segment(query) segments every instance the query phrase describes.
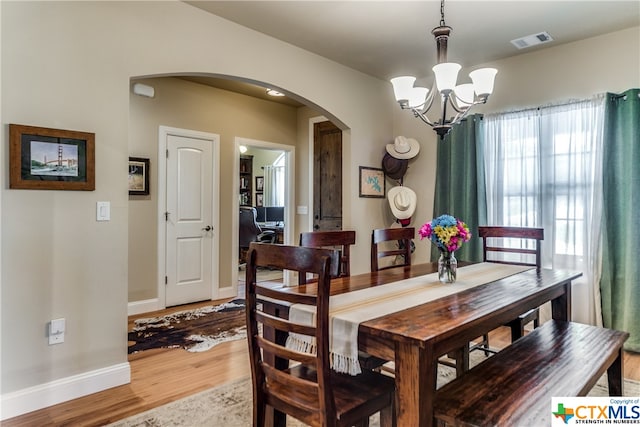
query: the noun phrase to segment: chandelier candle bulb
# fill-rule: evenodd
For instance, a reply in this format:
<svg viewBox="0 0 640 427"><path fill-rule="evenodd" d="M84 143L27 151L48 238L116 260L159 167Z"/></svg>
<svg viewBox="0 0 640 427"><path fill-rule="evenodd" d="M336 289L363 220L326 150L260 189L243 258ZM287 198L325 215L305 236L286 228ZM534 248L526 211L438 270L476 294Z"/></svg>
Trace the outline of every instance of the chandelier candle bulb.
<svg viewBox="0 0 640 427"><path fill-rule="evenodd" d="M483 68L471 72L469 75L472 80L475 92L479 97L483 97L487 98L493 91L495 76L497 73L497 69L493 68Z"/></svg>
<svg viewBox="0 0 640 427"><path fill-rule="evenodd" d="M453 90L456 84L458 73L461 69L461 65L456 63L442 63L435 65L432 69L435 75L436 85L438 89L441 93L449 92Z"/></svg>

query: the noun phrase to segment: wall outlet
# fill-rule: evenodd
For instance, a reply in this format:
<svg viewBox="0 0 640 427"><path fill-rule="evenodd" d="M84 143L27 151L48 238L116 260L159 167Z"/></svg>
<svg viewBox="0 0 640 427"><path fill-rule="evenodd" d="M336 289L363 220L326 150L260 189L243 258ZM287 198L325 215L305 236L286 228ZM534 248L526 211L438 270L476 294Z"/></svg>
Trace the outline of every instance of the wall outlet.
<svg viewBox="0 0 640 427"><path fill-rule="evenodd" d="M50 321L49 326L49 345L59 344L64 342L65 326L65 318L60 318L58 319L54 319Z"/></svg>

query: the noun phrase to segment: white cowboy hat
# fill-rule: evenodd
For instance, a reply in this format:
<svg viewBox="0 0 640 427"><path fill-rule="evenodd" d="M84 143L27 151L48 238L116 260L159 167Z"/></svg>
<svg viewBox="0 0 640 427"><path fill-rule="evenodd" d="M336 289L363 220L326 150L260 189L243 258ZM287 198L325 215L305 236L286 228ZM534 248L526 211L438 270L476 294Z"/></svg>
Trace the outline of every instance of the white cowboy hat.
<svg viewBox="0 0 640 427"><path fill-rule="evenodd" d="M418 141L413 138L407 138L403 136L397 136L395 139L393 144L386 144L386 151L392 156L397 159L409 159L415 157L419 152L420 147Z"/></svg>
<svg viewBox="0 0 640 427"><path fill-rule="evenodd" d="M388 192L388 201L393 214L397 219L401 220L410 218L415 211L417 199L415 192L406 186L397 186L392 188Z"/></svg>

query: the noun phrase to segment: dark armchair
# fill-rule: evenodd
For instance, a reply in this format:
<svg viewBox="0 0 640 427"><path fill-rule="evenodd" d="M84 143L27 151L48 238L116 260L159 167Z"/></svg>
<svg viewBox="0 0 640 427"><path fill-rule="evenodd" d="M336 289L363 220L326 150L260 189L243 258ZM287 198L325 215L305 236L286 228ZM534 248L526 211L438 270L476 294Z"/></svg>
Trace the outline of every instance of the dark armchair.
<svg viewBox="0 0 640 427"><path fill-rule="evenodd" d="M239 214L239 259L241 264L246 263L246 256L250 243L253 242L274 243L277 237L275 232L271 230L262 231L256 220L256 210L254 207L246 206L241 206Z"/></svg>

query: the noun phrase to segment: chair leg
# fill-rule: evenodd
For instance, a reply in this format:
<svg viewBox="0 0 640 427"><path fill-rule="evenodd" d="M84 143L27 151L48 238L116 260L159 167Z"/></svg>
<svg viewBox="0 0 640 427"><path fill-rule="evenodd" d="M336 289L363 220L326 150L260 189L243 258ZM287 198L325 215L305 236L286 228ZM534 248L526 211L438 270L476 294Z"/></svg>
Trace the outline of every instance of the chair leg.
<svg viewBox="0 0 640 427"><path fill-rule="evenodd" d="M512 343L523 336L524 334L524 326L525 326L522 322L517 319L510 323L511 335L511 337Z"/></svg>
<svg viewBox="0 0 640 427"><path fill-rule="evenodd" d="M384 408L380 412L380 427L396 427L394 412L394 403L391 404Z"/></svg>
<svg viewBox="0 0 640 427"><path fill-rule="evenodd" d="M489 345L489 336L488 334L484 334L483 337L483 345L485 357L489 357L491 354L490 350L489 352L488 350L490 346Z"/></svg>
<svg viewBox="0 0 640 427"><path fill-rule="evenodd" d="M456 377L460 377L463 373L469 370L469 346L468 344L463 347L454 351L454 352L450 353L453 358L455 359Z"/></svg>

